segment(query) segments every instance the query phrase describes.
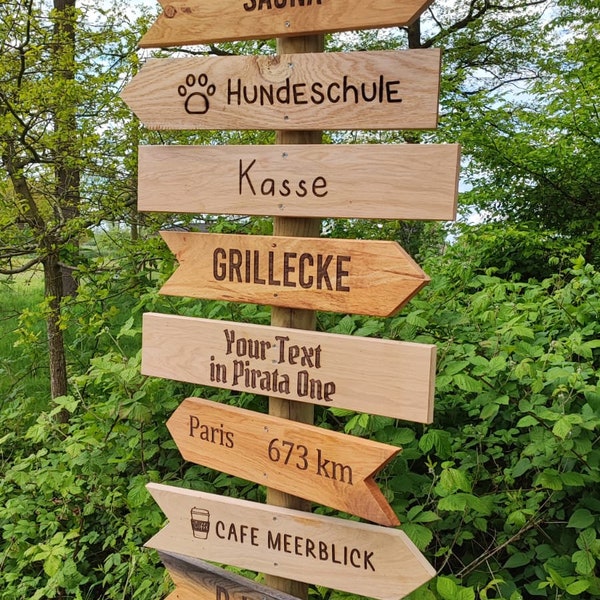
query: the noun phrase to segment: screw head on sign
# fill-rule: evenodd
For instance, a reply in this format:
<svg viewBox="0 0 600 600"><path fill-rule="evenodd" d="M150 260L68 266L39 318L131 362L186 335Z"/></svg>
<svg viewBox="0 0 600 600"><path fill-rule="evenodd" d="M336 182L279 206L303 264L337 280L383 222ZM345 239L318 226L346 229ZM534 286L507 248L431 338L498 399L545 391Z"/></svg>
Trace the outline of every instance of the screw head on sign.
<svg viewBox="0 0 600 600"><path fill-rule="evenodd" d="M173 18L178 10L174 7L175 6L169 5L164 8L164 15L168 18Z"/></svg>

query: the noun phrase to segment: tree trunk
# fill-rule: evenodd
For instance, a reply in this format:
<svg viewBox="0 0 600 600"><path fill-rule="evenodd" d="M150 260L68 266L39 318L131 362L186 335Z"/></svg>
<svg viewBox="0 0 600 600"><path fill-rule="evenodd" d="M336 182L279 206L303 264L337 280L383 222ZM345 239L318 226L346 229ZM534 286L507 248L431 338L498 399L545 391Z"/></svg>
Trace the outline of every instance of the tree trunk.
<svg viewBox="0 0 600 600"><path fill-rule="evenodd" d="M49 356L51 399L66 395L68 391L66 355L63 332L61 328L61 300L63 296L63 279L57 253L50 251L43 259L45 286L45 297L47 304L46 320ZM58 420L63 423L68 421L68 413L59 413Z"/></svg>
<svg viewBox="0 0 600 600"><path fill-rule="evenodd" d="M77 218L80 210L80 168L78 158L79 150L77 140L77 105L72 92L75 81L76 48L75 25L76 0L54 0L54 19L52 54L53 62L52 75L64 86L65 96L64 102L58 102L53 111L54 126L57 139L54 162L55 178L55 189L54 210L57 223L63 224ZM45 279L45 296L47 304L47 328L49 355L51 399L66 395L68 390L66 351L61 321L61 304L66 292L73 295L77 288L72 266L61 264L59 250L66 241L55 243L50 239L46 246L46 254L43 260ZM69 421L69 412L62 410L56 419L63 424ZM77 248L79 241L75 236L70 243Z"/></svg>
<svg viewBox="0 0 600 600"><path fill-rule="evenodd" d="M408 45L409 49L418 49L422 47L421 40L421 22L419 16L412 24L408 26Z"/></svg>
<svg viewBox="0 0 600 600"><path fill-rule="evenodd" d="M55 171L56 189L55 210L57 221L65 223L78 217L80 213L80 168L78 159L79 149L77 145L77 103L71 100L72 96L69 92L75 81L76 47L75 26L76 0L54 0L54 4L53 55L54 64L53 74L56 79L64 82L66 97L64 102L54 108L54 125L57 136L57 145L55 151ZM69 264L60 264L63 281L63 295L72 295L76 292L78 284L74 276L73 266ZM73 247L78 248L79 240L75 237L70 241Z"/></svg>

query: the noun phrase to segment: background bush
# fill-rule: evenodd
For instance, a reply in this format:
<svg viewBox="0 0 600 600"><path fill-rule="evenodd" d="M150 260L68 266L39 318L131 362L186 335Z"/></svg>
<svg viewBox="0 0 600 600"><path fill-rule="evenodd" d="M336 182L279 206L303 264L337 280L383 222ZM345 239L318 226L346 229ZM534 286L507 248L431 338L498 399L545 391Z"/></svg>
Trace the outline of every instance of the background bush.
<svg viewBox="0 0 600 600"><path fill-rule="evenodd" d="M598 479L600 475L598 362L600 343L600 274L580 258L548 278L523 280L482 268L469 236L463 237L443 255L429 259L425 267L433 281L398 316L382 319L319 313L320 330L437 344L438 358L434 423L428 426L340 410L317 410L318 424L403 447L403 452L377 478L408 534L439 571L439 577L413 594L413 599L530 598L584 598L600 596L595 562L600 558ZM264 490L247 482L182 461L164 423L183 398L191 394L265 411L266 398L140 376L141 314L148 310L262 323L268 323L268 309L258 306L159 297L157 291L174 264L159 238L145 242L112 241L110 256L90 260L79 294L65 306L65 328L70 338L73 393L47 411L25 413L22 406L34 406L24 385L3 402L0 436L1 598L159 599L167 595L171 584L154 552L141 548L146 540L164 524L164 516L143 487L150 481L171 482L201 490L262 501ZM15 354L36 341L24 334L16 339ZM59 424L53 415L63 409L71 415L68 424ZM348 595L315 588L314 596L341 597ZM337 514L324 506L314 508L323 514Z"/></svg>

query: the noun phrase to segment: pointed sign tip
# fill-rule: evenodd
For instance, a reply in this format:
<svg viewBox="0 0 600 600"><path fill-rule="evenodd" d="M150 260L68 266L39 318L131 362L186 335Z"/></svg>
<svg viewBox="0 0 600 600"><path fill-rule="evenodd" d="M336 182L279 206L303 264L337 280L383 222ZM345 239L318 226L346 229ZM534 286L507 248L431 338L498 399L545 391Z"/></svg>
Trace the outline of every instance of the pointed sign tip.
<svg viewBox="0 0 600 600"><path fill-rule="evenodd" d="M162 486L161 493L170 522L145 545L155 549L219 563L225 563L260 572L311 583L384 600L399 600L425 583L435 575L435 571L403 531L277 507L166 486Z"/></svg>
<svg viewBox="0 0 600 600"><path fill-rule="evenodd" d="M167 426L178 448L185 460L268 486L286 493L335 508L385 526L395 526L400 523L372 476L399 453L401 448L324 429L309 424L297 423L291 428L288 420L198 398L186 398L167 421Z"/></svg>

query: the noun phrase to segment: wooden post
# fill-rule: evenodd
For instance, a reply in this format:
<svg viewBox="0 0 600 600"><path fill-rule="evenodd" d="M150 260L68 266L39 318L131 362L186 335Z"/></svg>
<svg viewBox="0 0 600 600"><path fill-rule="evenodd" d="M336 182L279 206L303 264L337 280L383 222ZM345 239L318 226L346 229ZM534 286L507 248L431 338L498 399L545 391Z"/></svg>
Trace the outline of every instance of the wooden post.
<svg viewBox="0 0 600 600"><path fill-rule="evenodd" d="M274 235L297 237L319 237L321 232L321 219L274 217ZM269 414L283 418L310 424L314 423L314 405L272 397L269 400ZM276 326L310 330L316 330L316 313L312 310L302 310L272 307L271 325ZM284 38L277 38L277 49L279 54L315 52L324 52L324 37L321 35ZM308 584L270 575L265 575L265 582L267 586L303 599L308 599ZM322 140L322 131L277 131L277 144L319 144ZM272 505L309 511L311 504L305 500L273 489L267 488L267 503Z"/></svg>

